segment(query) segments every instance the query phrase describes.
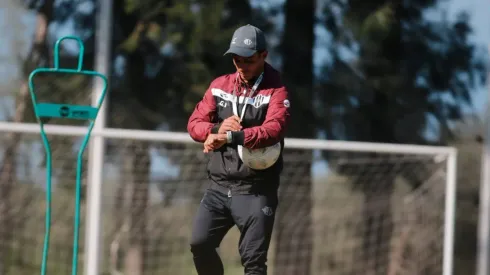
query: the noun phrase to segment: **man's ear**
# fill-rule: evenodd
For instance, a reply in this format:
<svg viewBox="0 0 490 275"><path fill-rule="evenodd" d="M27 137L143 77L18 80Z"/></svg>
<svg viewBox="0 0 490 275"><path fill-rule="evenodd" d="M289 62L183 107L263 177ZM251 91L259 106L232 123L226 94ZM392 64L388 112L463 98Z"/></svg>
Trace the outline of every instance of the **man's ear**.
<svg viewBox="0 0 490 275"><path fill-rule="evenodd" d="M268 55L268 51L264 51L262 54L263 58L266 59Z"/></svg>

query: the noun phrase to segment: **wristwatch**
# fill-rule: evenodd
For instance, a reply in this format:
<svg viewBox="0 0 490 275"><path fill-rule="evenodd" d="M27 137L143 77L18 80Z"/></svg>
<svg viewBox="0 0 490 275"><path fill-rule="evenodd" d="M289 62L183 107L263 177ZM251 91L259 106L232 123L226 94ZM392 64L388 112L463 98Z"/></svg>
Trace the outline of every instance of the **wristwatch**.
<svg viewBox="0 0 490 275"><path fill-rule="evenodd" d="M233 140L232 133L231 131L226 131L227 142L228 144L232 143Z"/></svg>

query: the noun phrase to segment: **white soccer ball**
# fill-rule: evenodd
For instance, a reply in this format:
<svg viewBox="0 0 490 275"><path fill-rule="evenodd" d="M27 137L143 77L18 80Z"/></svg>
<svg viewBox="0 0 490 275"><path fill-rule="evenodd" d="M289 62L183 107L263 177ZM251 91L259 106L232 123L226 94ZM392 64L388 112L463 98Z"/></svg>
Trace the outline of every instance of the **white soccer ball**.
<svg viewBox="0 0 490 275"><path fill-rule="evenodd" d="M280 142L268 147L256 149L252 149L246 148L242 146L238 146L238 153L240 158L244 164L253 169L257 170L261 170L266 169L270 167L275 164L279 157L281 152L281 146Z"/></svg>

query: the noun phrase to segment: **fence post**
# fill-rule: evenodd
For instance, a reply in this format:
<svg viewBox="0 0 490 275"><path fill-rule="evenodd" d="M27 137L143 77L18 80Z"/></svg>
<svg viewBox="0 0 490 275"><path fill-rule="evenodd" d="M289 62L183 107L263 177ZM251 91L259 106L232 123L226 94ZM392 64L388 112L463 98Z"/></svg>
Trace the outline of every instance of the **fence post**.
<svg viewBox="0 0 490 275"><path fill-rule="evenodd" d="M101 242L100 238L102 229L101 222L101 212L102 189L104 158L105 153L104 148L104 137L100 135L94 135L91 142L90 147L88 165L88 182L87 211L86 218L84 275L98 275L100 266ZM106 0L102 1L98 1L97 13L96 34L95 71L105 75L110 79L110 71L112 35L112 0ZM94 131L100 131L105 128L106 120L106 111L109 97L107 97L99 112L98 118L94 126ZM96 80L94 84L94 89L92 95L92 104L95 105L102 91L101 81Z"/></svg>
<svg viewBox="0 0 490 275"><path fill-rule="evenodd" d="M484 141L482 153L481 178L480 181L480 195L479 208L477 252L477 266L476 275L486 275L490 274L490 196L490 121L489 117L490 113L490 102L487 98L486 109L484 115ZM490 82L486 85L488 90L487 95L490 95ZM488 49L490 53L490 45ZM490 73L489 71L488 77L490 77Z"/></svg>

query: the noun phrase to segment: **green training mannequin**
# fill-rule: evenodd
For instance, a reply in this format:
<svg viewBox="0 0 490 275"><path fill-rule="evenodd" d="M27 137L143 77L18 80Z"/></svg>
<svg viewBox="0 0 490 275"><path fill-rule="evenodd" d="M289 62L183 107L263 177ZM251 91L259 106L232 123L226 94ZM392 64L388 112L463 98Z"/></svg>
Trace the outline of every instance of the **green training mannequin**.
<svg viewBox="0 0 490 275"><path fill-rule="evenodd" d="M81 183L83 154L86 148L94 125L101 106L106 95L108 84L107 77L95 71L82 70L84 47L82 40L74 36L66 36L57 40L54 49L54 68L37 68L29 75L29 89L36 117L41 129L41 136L46 153L46 220L42 262L41 267L41 275L46 275L47 269L51 224L51 206L52 154L42 118L60 118L69 119L88 120L89 124L88 129L79 149L77 158L76 181L74 224L73 256L72 261L72 275L76 275L78 267L78 252L80 217ZM96 106L89 106L53 103L38 103L36 96L33 78L39 73L46 74L63 74L84 75L94 77L99 77L103 82L103 89ZM59 49L60 45L63 40L74 40L78 42L79 46L78 64L77 69L59 68Z"/></svg>

